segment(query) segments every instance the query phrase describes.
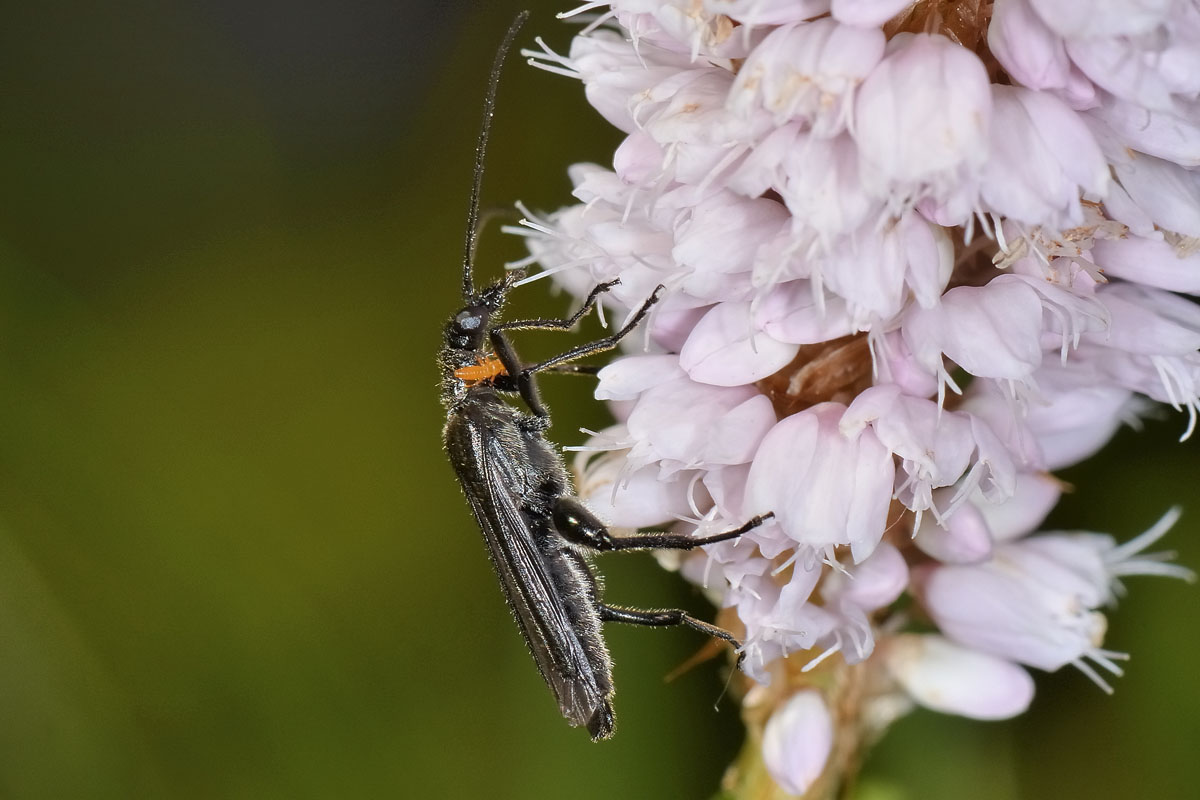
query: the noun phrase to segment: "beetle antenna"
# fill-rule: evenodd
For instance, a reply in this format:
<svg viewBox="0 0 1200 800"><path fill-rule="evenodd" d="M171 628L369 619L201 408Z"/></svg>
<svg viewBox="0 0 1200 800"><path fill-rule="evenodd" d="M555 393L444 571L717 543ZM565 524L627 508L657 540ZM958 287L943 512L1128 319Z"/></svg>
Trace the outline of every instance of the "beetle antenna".
<svg viewBox="0 0 1200 800"><path fill-rule="evenodd" d="M474 293L472 274L478 239L479 207L485 159L495 107L496 95L502 68L517 34L530 15L528 10L519 13L510 25L496 53L488 81L481 127L476 143L472 185L465 237L465 248L463 266L463 299L470 299Z"/></svg>

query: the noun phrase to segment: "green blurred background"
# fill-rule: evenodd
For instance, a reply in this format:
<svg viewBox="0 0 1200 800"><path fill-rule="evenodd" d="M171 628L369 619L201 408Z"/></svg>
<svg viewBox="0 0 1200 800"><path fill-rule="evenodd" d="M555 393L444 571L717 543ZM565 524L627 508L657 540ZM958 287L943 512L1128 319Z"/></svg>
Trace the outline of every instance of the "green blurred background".
<svg viewBox="0 0 1200 800"><path fill-rule="evenodd" d="M665 685L662 678L700 645L693 633L613 629L620 733L600 746L563 724L508 618L471 519L441 452L435 361L442 321L454 309L470 160L488 63L516 4L216 1L5 4L0 31L0 794L9 798L609 798L689 798L710 795L739 744L738 717L712 664ZM1143 578L1115 617L1108 645L1136 654L1111 700L1074 672L1041 678L1034 712L1010 724L984 724L920 713L900 723L867 765L862 798L1191 798L1199 781L1198 590ZM512 61L502 88L484 206L554 208L569 201L566 164L605 159L617 136L586 108L579 86ZM1176 415L1138 435L1123 433L1105 457L1066 474L1080 489L1055 512L1057 524L1135 534L1180 500L1188 512L1168 541L1188 564L1200 565L1197 444L1176 445L1183 421ZM605 559L610 597L632 604L704 607L702 598L644 556ZM577 441L577 427L604 424L585 381L547 384L560 441ZM539 33L563 49L572 30L552 17L564 4L538 2L522 42ZM479 262L490 275L522 248L491 226ZM517 305L541 311L568 306L539 283ZM548 346L536 336L523 349L536 355Z"/></svg>

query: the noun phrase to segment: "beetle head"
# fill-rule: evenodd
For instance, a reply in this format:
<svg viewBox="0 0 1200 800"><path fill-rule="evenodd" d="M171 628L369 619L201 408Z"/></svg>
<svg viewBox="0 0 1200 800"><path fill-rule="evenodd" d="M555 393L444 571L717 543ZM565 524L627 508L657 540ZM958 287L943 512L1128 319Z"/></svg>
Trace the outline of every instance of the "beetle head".
<svg viewBox="0 0 1200 800"><path fill-rule="evenodd" d="M524 276L519 270L505 273L504 279L490 285L471 297L459 312L451 319L446 328L445 339L447 347L458 350L476 351L482 348L489 329L492 317L500 311L509 290Z"/></svg>

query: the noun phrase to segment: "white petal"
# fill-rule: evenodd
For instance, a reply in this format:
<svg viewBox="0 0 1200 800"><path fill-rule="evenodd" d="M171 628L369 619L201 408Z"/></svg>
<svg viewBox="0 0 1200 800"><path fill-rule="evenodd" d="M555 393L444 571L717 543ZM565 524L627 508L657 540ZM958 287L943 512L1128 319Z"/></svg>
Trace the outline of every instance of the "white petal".
<svg viewBox="0 0 1200 800"><path fill-rule="evenodd" d="M1186 298L1161 290L1130 283L1113 283L1104 287L1098 296L1111 314L1112 320L1108 331L1103 334L1087 334L1086 338L1097 339L1107 346L1133 353L1147 355L1175 354L1190 355L1200 349L1200 306Z"/></svg>
<svg viewBox="0 0 1200 800"><path fill-rule="evenodd" d="M759 513L774 511L779 526L793 541L819 549L834 545L850 545L856 563L869 556L883 535L894 479L893 457L868 427L856 436L846 436L837 427L846 408L836 403L823 403L779 421L764 438L754 458L747 483L747 507Z"/></svg>
<svg viewBox="0 0 1200 800"><path fill-rule="evenodd" d="M911 0L832 0L831 9L833 17L841 22L851 25L868 27L880 25L889 20L907 6L911 4Z"/></svg>
<svg viewBox="0 0 1200 800"><path fill-rule="evenodd" d="M1177 165L1148 155L1136 154L1127 162L1112 164L1116 176L1135 204L1161 227L1187 236L1200 237L1200 175Z"/></svg>
<svg viewBox="0 0 1200 800"><path fill-rule="evenodd" d="M830 0L703 0L702 7L714 13L724 14L746 25L773 25L790 23L812 18L828 12L830 7Z"/></svg>
<svg viewBox="0 0 1200 800"><path fill-rule="evenodd" d="M844 133L830 139L808 134L797 137L795 145L784 154L781 165L784 175L783 184L776 187L794 218L793 225L813 230L822 237L829 238L856 230L879 213L880 203L865 192L860 173L860 153L853 139Z"/></svg>
<svg viewBox="0 0 1200 800"><path fill-rule="evenodd" d="M1038 527L1057 503L1062 493L1062 484L1046 473L1022 473L1017 476L1015 493L1008 501L1000 503L988 503L980 495L972 499L979 502L970 504L981 513L991 537L998 541L1010 541L1027 535Z"/></svg>
<svg viewBox="0 0 1200 800"><path fill-rule="evenodd" d="M994 86L993 90L994 110L991 132L992 157L985 169L981 193L985 202L1002 215L1036 225L1041 224L1058 230L1078 226L1083 220L1079 201L1080 191L1104 197L1109 179L1109 167L1094 137L1077 113L1051 94L1012 86Z"/></svg>
<svg viewBox="0 0 1200 800"><path fill-rule="evenodd" d="M1151 109L1137 103L1106 95L1099 106L1089 111L1090 115L1104 122L1126 141L1131 148L1187 167L1200 166L1200 112L1197 101L1175 101L1170 109Z"/></svg>
<svg viewBox="0 0 1200 800"><path fill-rule="evenodd" d="M809 280L798 280L779 284L764 296L754 314L755 325L777 340L798 344L806 344L830 341L854 332L855 328L847 310L845 301L837 297L829 297L820 302L813 292L819 292Z"/></svg>
<svg viewBox="0 0 1200 800"><path fill-rule="evenodd" d="M1033 7L1046 24L1062 36L1079 38L1128 35L1147 32L1159 24L1174 5L1174 0L1111 0L1099 3L1085 3L1078 0L1031 0Z"/></svg>
<svg viewBox="0 0 1200 800"><path fill-rule="evenodd" d="M669 296L655 308L647 323L651 340L657 345L668 352L676 353L681 349L687 338L703 316L712 307L707 305L688 307L682 305L673 307L672 298L683 296L674 294Z"/></svg>
<svg viewBox="0 0 1200 800"><path fill-rule="evenodd" d="M1046 26L1029 5L1028 0L1004 0L993 5L993 17L988 27L987 38L989 49L1010 75L1021 84L1032 89L1052 89L1066 86L1071 68L1063 40Z"/></svg>
<svg viewBox="0 0 1200 800"><path fill-rule="evenodd" d="M951 515L943 520L945 528L930 514L924 515L915 537L915 543L922 551L941 562L951 564L971 564L981 562L989 558L992 552L992 537L983 516L974 504L967 502L957 507ZM942 489L935 493L935 500L950 499L953 489Z"/></svg>
<svg viewBox="0 0 1200 800"><path fill-rule="evenodd" d="M663 525L674 521L677 517L691 514L688 496L693 473L687 472L677 474L668 479L660 479L658 469L650 465L626 475L622 474L623 456L615 454L594 463L579 488L579 493L586 501L588 507L601 519L610 525L623 528L639 528ZM613 491L613 480L619 481L618 490Z"/></svg>
<svg viewBox="0 0 1200 800"><path fill-rule="evenodd" d="M1042 304L1038 294L1018 277L1003 275L982 287L963 286L952 289L943 295L941 306L930 310L914 309L908 314L903 328L904 338L923 367L935 373L940 370L942 353L975 376L1021 380L1029 377L1042 360Z"/></svg>
<svg viewBox="0 0 1200 800"><path fill-rule="evenodd" d="M684 372L679 365L677 356L665 354L627 356L614 360L599 371L595 397L601 400L630 400L635 398L648 388L684 376Z"/></svg>
<svg viewBox="0 0 1200 800"><path fill-rule="evenodd" d="M798 352L798 346L779 341L754 327L749 303L728 302L719 304L703 317L689 336L679 355L679 363L693 380L718 386L735 386L748 384L773 374L788 364Z"/></svg>
<svg viewBox="0 0 1200 800"><path fill-rule="evenodd" d="M1033 680L1025 670L1009 661L962 647L936 635L905 634L889 638L883 651L886 665L891 673L917 702L932 710L984 720L1007 719L1021 714L1028 708L1034 693Z"/></svg>
<svg viewBox="0 0 1200 800"><path fill-rule="evenodd" d="M998 550L992 560L976 566L943 566L925 573L921 596L924 606L939 628L946 636L967 647L1052 672L1078 659L1102 640L1105 622L1103 616L1075 606L1074 613L1069 613L1072 597L1068 588L1057 588L1046 580L1072 581L1072 575L1060 568L1051 576L1050 564L1042 562L1043 569L1034 574L1028 570L1029 558L1022 559L1024 566L1011 562L1009 553Z"/></svg>
<svg viewBox="0 0 1200 800"><path fill-rule="evenodd" d="M760 108L771 113L777 125L793 120L803 121L821 137L834 135L844 128L848 119L852 92L882 57L885 41L883 31L841 25L831 18L781 27L769 33L740 68L729 97L729 106L744 114Z"/></svg>
<svg viewBox="0 0 1200 800"><path fill-rule="evenodd" d="M752 269L756 244L772 236L788 218L787 210L778 202L769 199L740 197L732 192L720 192L702 200L694 206L687 222L678 228L672 255L677 264L692 270L721 275L736 272L748 272Z"/></svg>
<svg viewBox="0 0 1200 800"><path fill-rule="evenodd" d="M886 195L894 188L898 192L947 200L966 187L962 179L972 180L986 160L992 100L986 71L976 54L940 35L899 35L891 40L889 53L861 85L856 99L854 133L864 165L864 181L875 194Z"/></svg>
<svg viewBox="0 0 1200 800"><path fill-rule="evenodd" d="M649 388L640 395L626 422L626 426L634 443L630 453L630 461L637 467L660 460L665 471L747 461L752 457L760 439L776 420L768 399L751 386L720 387L697 383L686 378L678 378ZM713 460L719 456L728 460L720 462Z"/></svg>
<svg viewBox="0 0 1200 800"><path fill-rule="evenodd" d="M1167 242L1139 237L1130 237L1125 239L1096 241L1091 251L1093 260L1106 274L1173 291L1200 294L1200 252L1181 255Z"/></svg>

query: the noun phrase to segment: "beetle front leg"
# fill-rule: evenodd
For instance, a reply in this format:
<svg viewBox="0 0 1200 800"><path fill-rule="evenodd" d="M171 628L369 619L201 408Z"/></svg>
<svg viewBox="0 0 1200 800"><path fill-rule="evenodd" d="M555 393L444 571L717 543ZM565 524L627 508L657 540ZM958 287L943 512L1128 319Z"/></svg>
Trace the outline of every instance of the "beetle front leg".
<svg viewBox="0 0 1200 800"><path fill-rule="evenodd" d="M489 333L489 338L496 356L504 366L506 375L512 382L512 387L520 396L532 413L539 418L549 418L549 412L541 401L540 394L535 381L535 375L524 368L514 348L501 328L493 328Z"/></svg>

